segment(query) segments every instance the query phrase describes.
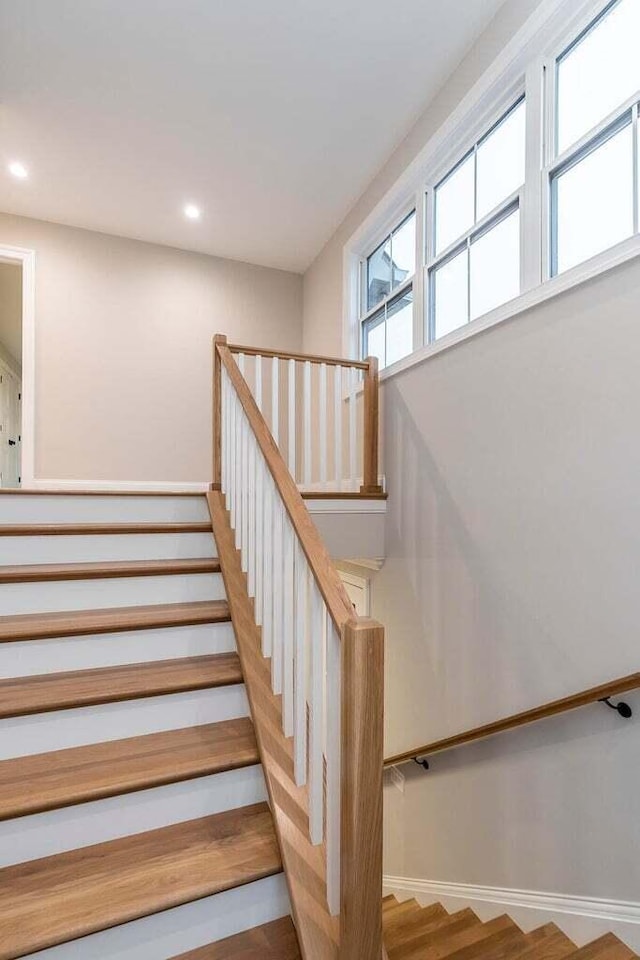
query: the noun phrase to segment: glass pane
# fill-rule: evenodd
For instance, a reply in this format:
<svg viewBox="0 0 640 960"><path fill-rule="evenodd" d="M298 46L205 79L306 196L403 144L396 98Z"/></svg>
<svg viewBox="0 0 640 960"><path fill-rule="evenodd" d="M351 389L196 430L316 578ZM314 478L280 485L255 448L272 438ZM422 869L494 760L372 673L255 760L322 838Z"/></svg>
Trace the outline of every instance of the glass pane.
<svg viewBox="0 0 640 960"><path fill-rule="evenodd" d="M389 303L387 311L386 334L386 356L387 366L410 354L413 348L413 291L409 289L396 299Z"/></svg>
<svg viewBox="0 0 640 960"><path fill-rule="evenodd" d="M472 227L474 222L474 155L470 154L435 191L436 215L436 253L439 253Z"/></svg>
<svg viewBox="0 0 640 960"><path fill-rule="evenodd" d="M416 216L415 211L392 233L392 245L391 249L392 263L392 289L414 273L415 269Z"/></svg>
<svg viewBox="0 0 640 960"><path fill-rule="evenodd" d="M556 272L560 273L584 261L630 236L633 231L633 169L632 128L630 124L558 177L554 184L554 195L556 226Z"/></svg>
<svg viewBox="0 0 640 960"><path fill-rule="evenodd" d="M599 123L640 88L640 57L638 53L638 38L640 34L640 3L636 0L621 0L604 15L581 40L558 61L558 148L560 153Z"/></svg>
<svg viewBox="0 0 640 960"><path fill-rule="evenodd" d="M433 272L433 286L435 321L435 339L442 337L468 322L468 252L466 248Z"/></svg>
<svg viewBox="0 0 640 960"><path fill-rule="evenodd" d="M477 152L477 220L481 219L522 186L525 179L525 125L526 113L524 99L518 104L489 136L479 144Z"/></svg>
<svg viewBox="0 0 640 960"><path fill-rule="evenodd" d="M374 356L378 358L379 362L379 369L385 368L385 325L384 320L381 322L377 321L375 326L367 326L366 331L365 356Z"/></svg>
<svg viewBox="0 0 640 960"><path fill-rule="evenodd" d="M388 295L391 289L391 251L390 240L388 239L383 243L367 258L367 310L371 309L379 302Z"/></svg>
<svg viewBox="0 0 640 960"><path fill-rule="evenodd" d="M520 220L519 209L511 214L472 242L470 253L470 315L473 320L520 294Z"/></svg>

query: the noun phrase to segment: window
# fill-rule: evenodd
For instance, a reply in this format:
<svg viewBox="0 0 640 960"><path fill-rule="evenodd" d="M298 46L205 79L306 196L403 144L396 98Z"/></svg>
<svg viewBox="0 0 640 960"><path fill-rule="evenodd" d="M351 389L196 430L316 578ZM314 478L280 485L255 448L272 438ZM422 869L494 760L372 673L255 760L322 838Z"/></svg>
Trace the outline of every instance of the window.
<svg viewBox="0 0 640 960"><path fill-rule="evenodd" d="M413 300L412 279L415 272L416 244L416 211L414 210L399 223L384 240L365 260L362 267L365 281L363 319L362 356L377 356L381 369L407 355L413 348Z"/></svg>
<svg viewBox="0 0 640 960"><path fill-rule="evenodd" d="M483 316L490 325L633 256L640 256L640 58L637 53L640 34L640 0L555 0L553 13L522 33L520 51L505 50L478 84L474 103L466 97L457 109L456 120L425 145L423 168L407 186L407 171L382 204L412 211L405 218L381 224L372 244L353 238L347 248L358 264L359 313L349 314L364 354L376 354L383 368L458 331L458 340L466 327Z"/></svg>
<svg viewBox="0 0 640 960"><path fill-rule="evenodd" d="M521 98L434 189L434 255L428 267L430 282L430 309L429 340L438 339L520 294L520 191L525 181L525 99Z"/></svg>
<svg viewBox="0 0 640 960"><path fill-rule="evenodd" d="M555 117L556 159L550 170L551 198L551 275L559 274L629 238L638 231L638 164L637 157L638 103L629 101L640 96L640 59L637 53L637 40L640 30L640 3L636 0L615 0L557 59Z"/></svg>

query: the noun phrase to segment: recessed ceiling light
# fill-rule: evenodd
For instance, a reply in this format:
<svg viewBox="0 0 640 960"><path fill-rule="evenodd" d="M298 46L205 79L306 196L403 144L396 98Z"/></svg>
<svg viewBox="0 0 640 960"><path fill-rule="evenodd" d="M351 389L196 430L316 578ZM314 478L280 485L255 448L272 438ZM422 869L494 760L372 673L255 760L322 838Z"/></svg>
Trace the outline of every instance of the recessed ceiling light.
<svg viewBox="0 0 640 960"><path fill-rule="evenodd" d="M21 162L17 161L12 161L8 166L9 171L15 178L22 179L26 179L28 176L28 170Z"/></svg>
<svg viewBox="0 0 640 960"><path fill-rule="evenodd" d="M199 220L201 217L201 212L199 208L194 204L187 204L184 208L184 213L187 218L191 220Z"/></svg>

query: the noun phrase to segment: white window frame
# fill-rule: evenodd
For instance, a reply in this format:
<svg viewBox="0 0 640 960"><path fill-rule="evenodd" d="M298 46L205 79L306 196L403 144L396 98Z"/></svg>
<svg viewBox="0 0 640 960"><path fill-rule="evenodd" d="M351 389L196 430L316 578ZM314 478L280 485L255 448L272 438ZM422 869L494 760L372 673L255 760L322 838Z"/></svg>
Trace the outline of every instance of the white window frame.
<svg viewBox="0 0 640 960"><path fill-rule="evenodd" d="M413 288L417 271L419 238L418 233L419 218L417 206L409 202L399 217L393 221L393 225L389 228L380 232L375 242L368 248L368 252L359 257L358 276L358 311L359 317L358 356L363 358L365 342L364 332L365 327L372 318L381 311L385 311L384 321L386 338L386 311L389 304L408 290ZM413 273L394 288L371 309L366 309L368 296L367 281L367 262L369 258L409 217L414 211L416 219L416 239L415 262L416 266ZM414 318L415 316L415 296L414 298Z"/></svg>
<svg viewBox="0 0 640 960"><path fill-rule="evenodd" d="M515 89L510 89L495 106L491 120L485 117L485 131L473 140L468 148L454 164L448 168L443 164L430 179L425 189L425 201L427 208L424 256L423 277L425 310L424 315L422 345L436 342L435 333L434 279L437 268L444 265L464 249L469 249L472 242L488 231L516 209L520 210L520 290L524 290L524 218L522 212L524 203L526 183L504 199L445 248L436 254L436 223L435 194L437 189L472 153L476 153L481 142L488 137L519 103L525 99L525 84L523 79ZM470 294L468 289L468 302Z"/></svg>
<svg viewBox="0 0 640 960"><path fill-rule="evenodd" d="M414 351L407 356L381 371L383 380L616 266L640 255L640 234L634 236L560 275L551 275L551 178L567 155L578 148L574 145L560 157L555 157L555 61L594 20L611 5L611 0L544 0L502 52L345 245L343 253L343 348L347 356L361 356L363 318L360 314L360 264L397 222L416 206L416 270L412 281L414 312ZM427 269L443 259L446 250L434 258L427 224L433 225L433 190L524 93L526 100L526 171L524 188L510 198L519 202L521 238L521 295L436 341L429 342L430 293ZM599 125L598 130L606 130L613 119L640 102L640 95L635 95ZM594 136L593 129L584 139L589 143ZM471 232L475 235L482 224L476 224ZM633 122L638 123L637 107Z"/></svg>

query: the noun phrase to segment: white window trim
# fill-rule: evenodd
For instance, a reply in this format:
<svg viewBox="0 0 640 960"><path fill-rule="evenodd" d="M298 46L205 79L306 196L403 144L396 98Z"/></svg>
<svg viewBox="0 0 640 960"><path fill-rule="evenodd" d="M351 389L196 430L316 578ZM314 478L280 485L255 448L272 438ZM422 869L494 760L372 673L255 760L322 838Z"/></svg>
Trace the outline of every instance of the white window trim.
<svg viewBox="0 0 640 960"><path fill-rule="evenodd" d="M640 236L634 236L558 276L550 277L550 172L563 159L555 156L549 96L545 109L544 83L556 74L550 67L575 36L611 4L610 0L544 0L508 44L345 245L343 252L343 349L347 356L360 357L362 321L360 314L360 262L399 217L416 205L416 271L413 278L415 351L381 371L381 380L387 379L580 284L640 255ZM522 243L522 293L518 297L436 341L426 343L427 252L425 248L425 207L432 202L433 188L525 91L527 108L526 181L520 195L521 231L528 230L527 243ZM595 131L591 131L585 140L591 140Z"/></svg>

